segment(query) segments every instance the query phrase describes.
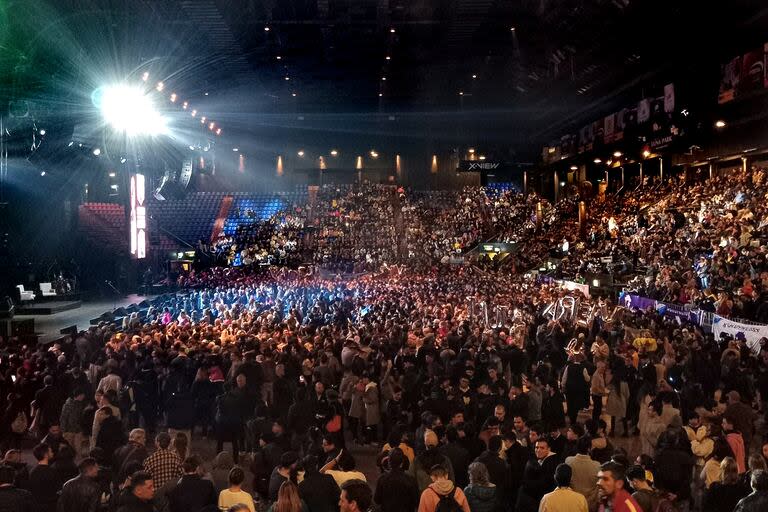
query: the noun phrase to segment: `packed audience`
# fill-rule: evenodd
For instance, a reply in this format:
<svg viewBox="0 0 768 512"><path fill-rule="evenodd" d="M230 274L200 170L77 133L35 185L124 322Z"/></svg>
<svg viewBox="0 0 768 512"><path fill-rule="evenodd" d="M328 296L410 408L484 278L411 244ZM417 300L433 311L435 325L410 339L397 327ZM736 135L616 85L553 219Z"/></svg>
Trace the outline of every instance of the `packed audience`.
<svg viewBox="0 0 768 512"><path fill-rule="evenodd" d="M590 297L508 270L436 264L447 255L459 253L489 232L526 245L515 266L560 252L565 269L585 256L599 259L605 250L647 270L639 293L703 305L701 297L716 290L725 297L716 307L717 312L749 315L747 304L763 299L763 174L758 170L730 180L689 185L679 182L639 192L634 199L614 197L594 205L590 236L584 242L573 239L573 199L546 208L541 230L535 235L534 202L513 193L465 189L457 194L416 195L386 187L323 189L303 226L313 226L308 246L317 261L354 274L345 278L284 266L216 267L181 277L179 291L119 323L105 322L52 345L24 346L14 339L0 341L1 420L0 511L186 511L365 512L375 507L385 512L624 511L763 511L768 507L768 440L762 437L768 406L768 340L749 348L744 338L714 337L697 326L683 324L656 311L631 311L615 307L610 297ZM258 224L250 232L256 244L275 236ZM358 468L375 452L376 474ZM209 462L197 453L201 447L214 448L217 455ZM397 258L403 246L413 261ZM401 246L397 232L411 233ZM740 289L739 307L731 294Z"/></svg>

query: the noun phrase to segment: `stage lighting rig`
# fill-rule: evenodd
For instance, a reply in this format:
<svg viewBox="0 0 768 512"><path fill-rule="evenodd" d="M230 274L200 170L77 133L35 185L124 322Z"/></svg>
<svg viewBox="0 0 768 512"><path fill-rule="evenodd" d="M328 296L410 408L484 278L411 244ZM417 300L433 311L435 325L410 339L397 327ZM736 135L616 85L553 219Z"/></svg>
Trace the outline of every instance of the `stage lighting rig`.
<svg viewBox="0 0 768 512"><path fill-rule="evenodd" d="M101 88L94 92L94 103L100 110L104 119L112 128L129 136L156 135L166 134L168 130L166 120L156 108L152 99L142 88L125 85L114 85Z"/></svg>

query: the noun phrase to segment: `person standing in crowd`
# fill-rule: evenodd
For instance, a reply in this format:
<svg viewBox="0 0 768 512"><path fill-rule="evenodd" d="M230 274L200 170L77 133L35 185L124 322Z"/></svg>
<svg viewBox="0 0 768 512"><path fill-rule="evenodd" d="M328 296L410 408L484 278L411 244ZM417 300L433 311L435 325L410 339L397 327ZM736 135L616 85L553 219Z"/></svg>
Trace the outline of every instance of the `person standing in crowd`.
<svg viewBox="0 0 768 512"><path fill-rule="evenodd" d="M497 497L500 502L506 502L509 498L509 490L510 470L506 461L500 458L502 446L502 436L494 436L489 440L488 449L479 456L475 462L480 462L485 466L491 483L495 484Z"/></svg>
<svg viewBox="0 0 768 512"><path fill-rule="evenodd" d="M740 481L737 464L732 457L725 457L720 465L720 476L719 481L715 482L706 490L702 504L702 512L715 512L733 510L738 502L748 493Z"/></svg>
<svg viewBox="0 0 768 512"><path fill-rule="evenodd" d="M72 395L65 402L62 408L60 419L60 423L64 439L72 446L75 451L76 455L80 455L83 448L83 444L84 438L82 428L82 421L86 404L85 398L86 394L85 389L78 387L73 390Z"/></svg>
<svg viewBox="0 0 768 512"><path fill-rule="evenodd" d="M598 491L601 502L599 508L599 512L637 512L641 510L640 506L625 488L625 470L623 466L614 462L607 462L602 465L598 474Z"/></svg>
<svg viewBox="0 0 768 512"><path fill-rule="evenodd" d="M255 505L252 497L249 493L242 491L242 486L245 479L245 474L242 468L238 467L233 467L229 472L229 487L221 491L218 496L218 506L220 510L226 510L239 504L244 504L247 508L247 512L255 512Z"/></svg>
<svg viewBox="0 0 768 512"><path fill-rule="evenodd" d="M559 464L556 468L554 477L557 488L555 490L544 495L541 500L539 507L539 512L588 512L588 507L587 502L584 496L570 488L570 482L572 474L572 470L570 466L566 464Z"/></svg>
<svg viewBox="0 0 768 512"><path fill-rule="evenodd" d="M524 471L524 475L517 499L516 510L523 512L535 512L542 497L553 490L555 486L554 478L555 470L558 464L558 460L550 450L547 438L542 438L535 442L534 457L527 461Z"/></svg>
<svg viewBox="0 0 768 512"><path fill-rule="evenodd" d="M591 440L587 437L581 437L577 442L577 455L565 458L565 463L571 467L572 471L570 485L574 491L580 493L585 497L590 511L593 512L598 508L598 490L596 485L597 477L600 468L600 464L591 458L589 454L591 447Z"/></svg>
<svg viewBox="0 0 768 512"><path fill-rule="evenodd" d="M299 495L306 505L309 512L336 512L340 493L339 487L334 479L331 475L319 473L318 460L315 455L308 455L303 459L304 477L298 486Z"/></svg>
<svg viewBox="0 0 768 512"><path fill-rule="evenodd" d="M121 496L120 503L116 512L156 512L153 502L155 495L155 488L152 476L149 472L139 471L132 474L130 478L130 483L125 494Z"/></svg>
<svg viewBox="0 0 768 512"><path fill-rule="evenodd" d="M577 353L573 353L568 357L568 362L562 375L561 386L565 393L567 408L567 413L570 421L570 425L576 425L579 411L588 407L589 403L590 380L591 378L584 363L584 358L583 354Z"/></svg>
<svg viewBox="0 0 768 512"><path fill-rule="evenodd" d="M768 508L768 472L759 469L752 474L750 483L752 492L747 496L738 502L737 506L735 507L734 512L762 512Z"/></svg>
<svg viewBox="0 0 768 512"><path fill-rule="evenodd" d="M24 489L18 488L15 484L16 473L13 467L3 464L0 467L0 512L34 512L37 510L31 493Z"/></svg>
<svg viewBox="0 0 768 512"><path fill-rule="evenodd" d="M146 441L146 432L142 429L134 429L129 433L128 443L116 450L113 458L114 462L113 469L115 477L115 482L122 482L128 477L127 468L132 462L136 462L142 465L149 455L145 447Z"/></svg>
<svg viewBox="0 0 768 512"><path fill-rule="evenodd" d="M38 464L31 470L27 485L28 490L32 493L36 509L40 512L48 512L56 509L56 505L58 497L58 493L62 485L59 474L50 466L53 456L53 450L46 444L39 444L33 448L33 454Z"/></svg>
<svg viewBox="0 0 768 512"><path fill-rule="evenodd" d="M437 465L439 465L445 469L451 482L455 480L453 469L449 459L443 455L438 450L438 438L434 431L428 429L424 434L424 441L425 449L423 453L416 456L413 463L409 468L408 473L415 478L419 488L419 492L423 492L432 482L431 475L431 468Z"/></svg>
<svg viewBox="0 0 768 512"><path fill-rule="evenodd" d="M468 502L471 512L493 512L503 510L505 505L501 502L497 488L490 480L487 469L482 462L473 462L469 467L468 471L469 475L469 483L463 490Z"/></svg>
<svg viewBox="0 0 768 512"><path fill-rule="evenodd" d="M373 502L371 489L366 482L358 480L350 480L342 484L339 502L340 512L368 512Z"/></svg>
<svg viewBox="0 0 768 512"><path fill-rule="evenodd" d="M82 512L97 512L101 504L102 489L97 480L98 472L98 464L94 458L85 458L80 463L78 467L80 475L64 483L58 500L57 507L57 512L69 512L73 511Z"/></svg>
<svg viewBox="0 0 768 512"><path fill-rule="evenodd" d="M419 505L419 492L416 482L412 476L403 471L403 467L407 464L407 459L399 448L393 448L389 453L385 464L387 471L379 477L375 491L374 500L380 507L381 512L393 512L414 511Z"/></svg>
<svg viewBox="0 0 768 512"><path fill-rule="evenodd" d="M153 493L155 489L161 491L170 483L175 482L181 477L182 473L181 461L176 452L170 448L171 442L171 438L169 434L165 432L160 432L155 439L155 444L156 450L144 462L143 467L149 474L152 481Z"/></svg>
<svg viewBox="0 0 768 512"><path fill-rule="evenodd" d="M436 512L439 504L440 511L447 510L471 512L469 504L466 497L461 489L455 486L453 482L449 479L447 470L443 466L435 465L430 469L430 475L432 482L421 494L417 512ZM446 506L441 503L452 499L452 504L450 500Z"/></svg>
<svg viewBox="0 0 768 512"><path fill-rule="evenodd" d="M602 414L603 406L603 400L607 393L605 377L606 379L606 364L604 360L598 359L596 362L596 367L595 371L591 377L590 392L593 407L592 416L593 421L599 421Z"/></svg>
<svg viewBox="0 0 768 512"><path fill-rule="evenodd" d="M182 464L183 474L173 489L168 492L167 496L170 512L177 512L198 511L210 506L215 506L218 501L218 495L211 481L202 479L199 473L200 461L195 455L186 458Z"/></svg>

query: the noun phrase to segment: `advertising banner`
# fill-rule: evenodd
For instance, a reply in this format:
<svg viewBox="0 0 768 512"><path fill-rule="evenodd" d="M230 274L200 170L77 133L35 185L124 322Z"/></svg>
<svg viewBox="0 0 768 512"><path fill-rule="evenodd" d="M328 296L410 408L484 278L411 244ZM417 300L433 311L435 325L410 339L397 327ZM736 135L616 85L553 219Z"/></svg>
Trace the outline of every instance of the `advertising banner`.
<svg viewBox="0 0 768 512"><path fill-rule="evenodd" d="M712 327L715 338L718 341L721 333L725 333L735 338L739 338L744 337L750 349L756 354L760 352L760 340L763 338L768 338L768 325L761 325L757 324L753 325L729 320L718 315L714 315Z"/></svg>

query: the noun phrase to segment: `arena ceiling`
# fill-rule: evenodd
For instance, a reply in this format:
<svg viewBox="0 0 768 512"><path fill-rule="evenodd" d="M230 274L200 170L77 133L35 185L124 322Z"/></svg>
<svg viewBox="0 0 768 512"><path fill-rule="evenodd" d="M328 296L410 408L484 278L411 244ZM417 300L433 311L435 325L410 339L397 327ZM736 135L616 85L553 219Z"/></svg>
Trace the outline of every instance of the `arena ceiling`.
<svg viewBox="0 0 768 512"><path fill-rule="evenodd" d="M144 68L204 110L215 111L222 123L245 131L273 115L328 115L330 122L349 122L332 115L397 115L420 130L450 131L453 136L493 139L531 151L543 141L630 100L637 100L641 90L671 81L688 82L690 102L705 101L717 87L716 72L723 59L765 42L768 8L762 1L735 0L718 2L651 0L78 0L9 0L2 6L2 52L0 56L4 100L34 94L52 99L54 110L76 111L103 74L119 75Z"/></svg>

